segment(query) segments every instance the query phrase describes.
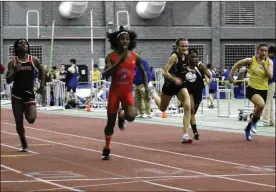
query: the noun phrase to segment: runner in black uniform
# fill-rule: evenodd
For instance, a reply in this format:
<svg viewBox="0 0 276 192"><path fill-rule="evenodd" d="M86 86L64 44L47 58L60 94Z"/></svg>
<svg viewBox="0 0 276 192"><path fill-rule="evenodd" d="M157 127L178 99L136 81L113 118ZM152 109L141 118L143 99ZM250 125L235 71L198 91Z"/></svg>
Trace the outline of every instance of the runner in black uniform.
<svg viewBox="0 0 276 192"><path fill-rule="evenodd" d="M187 70L185 75L186 81L186 83L190 97L191 103L191 125L194 135L194 139L198 140L199 138L199 134L197 130L196 124L196 120L195 115L202 100L202 91L204 87L204 78L208 76L208 79L206 78L207 83L211 82L212 78L211 74L203 63L197 61L197 57L198 53L196 49L189 49L187 59L188 57L188 65Z"/></svg>
<svg viewBox="0 0 276 192"><path fill-rule="evenodd" d="M183 126L183 130L184 134L182 139L182 143L192 143L193 140L188 136L189 123L191 119L191 112L190 99L188 91L186 87L186 83L185 76L187 68L186 62L187 58L186 56L188 48L188 40L186 39L180 38L176 40L176 46L177 50L172 52L168 62L164 68L163 73L165 80L162 90L161 98L155 90L151 91L156 104L163 113L168 106L172 97L176 95L179 100L182 104L184 109Z"/></svg>
<svg viewBox="0 0 276 192"><path fill-rule="evenodd" d="M28 42L24 39L18 39L14 44L14 57L8 64L8 70L6 80L9 85L13 81L12 93L12 97L11 99L13 112L16 124L16 129L20 139L22 147L20 150L22 152L28 152L28 147L27 142L25 136L25 130L23 124L23 113L26 119L30 124L34 123L37 115L34 88L35 70L38 69L39 73L40 85L41 85L37 92L41 93L44 88L45 74L42 66L37 58L33 56L29 55L29 46Z"/></svg>

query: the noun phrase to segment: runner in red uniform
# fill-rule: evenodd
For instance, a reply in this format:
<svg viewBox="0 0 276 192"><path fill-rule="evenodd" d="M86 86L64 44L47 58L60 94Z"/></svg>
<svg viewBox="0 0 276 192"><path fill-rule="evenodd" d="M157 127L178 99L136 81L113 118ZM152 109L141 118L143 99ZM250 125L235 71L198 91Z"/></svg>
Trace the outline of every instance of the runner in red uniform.
<svg viewBox="0 0 276 192"><path fill-rule="evenodd" d="M117 111L118 113L118 126L123 131L125 127L125 120L130 122L134 121L136 114L136 109L132 91L135 65L142 71L144 75L145 89L146 96L149 101L148 90L148 81L146 72L141 61L141 57L132 51L136 46L136 34L132 31L125 30L122 26L120 30L116 32L108 34L107 36L109 39L113 51L106 56L105 61L106 65L104 74L105 78L109 78L111 75L112 80L108 98L108 102L107 113L108 119L107 124L104 131L105 135L106 144L103 150L102 157L103 160L109 160L110 150L110 144L113 133L117 115ZM123 110L118 111L119 107L120 101Z"/></svg>

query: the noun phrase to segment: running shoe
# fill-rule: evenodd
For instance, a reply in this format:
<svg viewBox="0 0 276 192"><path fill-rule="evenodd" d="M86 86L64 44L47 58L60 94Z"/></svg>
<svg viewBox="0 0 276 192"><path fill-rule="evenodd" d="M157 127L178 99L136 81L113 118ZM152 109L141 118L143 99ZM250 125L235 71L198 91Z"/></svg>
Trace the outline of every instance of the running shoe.
<svg viewBox="0 0 276 192"><path fill-rule="evenodd" d="M101 158L102 156L102 160L109 160L110 159L110 155L109 157L111 151L110 148L106 148L106 146L103 150L102 154Z"/></svg>
<svg viewBox="0 0 276 192"><path fill-rule="evenodd" d="M188 143L190 144L194 141L190 138L188 137L190 136L183 136L181 143L186 144L184 143Z"/></svg>

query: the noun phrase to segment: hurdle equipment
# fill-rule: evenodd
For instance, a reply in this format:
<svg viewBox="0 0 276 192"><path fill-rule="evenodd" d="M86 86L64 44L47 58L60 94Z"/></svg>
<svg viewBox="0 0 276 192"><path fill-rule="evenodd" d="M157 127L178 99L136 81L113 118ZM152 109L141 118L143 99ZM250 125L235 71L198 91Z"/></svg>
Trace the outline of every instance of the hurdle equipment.
<svg viewBox="0 0 276 192"><path fill-rule="evenodd" d="M12 84L8 85L10 84L7 84L6 79L2 78L2 74L1 76L1 106L10 105L11 105L11 92Z"/></svg>

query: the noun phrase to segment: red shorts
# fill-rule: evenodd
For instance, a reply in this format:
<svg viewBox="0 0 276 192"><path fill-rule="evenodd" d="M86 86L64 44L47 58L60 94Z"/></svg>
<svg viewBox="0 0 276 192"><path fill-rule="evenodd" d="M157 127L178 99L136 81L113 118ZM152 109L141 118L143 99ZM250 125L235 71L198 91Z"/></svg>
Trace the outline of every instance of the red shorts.
<svg viewBox="0 0 276 192"><path fill-rule="evenodd" d="M111 91L109 93L108 99L107 114L116 114L118 112L120 101L121 103L123 108L130 105L135 105L134 97L133 96L132 92L129 92L122 94L118 94L118 92L120 93L120 91Z"/></svg>

